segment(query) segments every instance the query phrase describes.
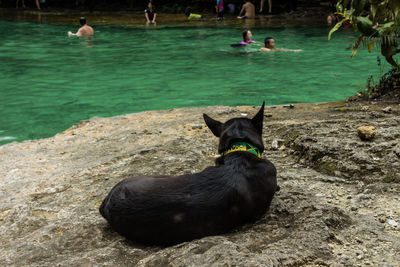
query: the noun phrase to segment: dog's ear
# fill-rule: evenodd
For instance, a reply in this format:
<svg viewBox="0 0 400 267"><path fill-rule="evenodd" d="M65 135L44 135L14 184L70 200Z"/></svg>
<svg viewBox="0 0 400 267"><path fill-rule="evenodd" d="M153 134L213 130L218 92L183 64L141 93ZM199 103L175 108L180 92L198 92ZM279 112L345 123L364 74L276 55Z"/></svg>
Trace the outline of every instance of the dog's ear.
<svg viewBox="0 0 400 267"><path fill-rule="evenodd" d="M252 118L252 122L253 124L256 128L259 133L262 134L263 124L264 113L264 109L265 101L263 101L263 103L260 109L256 115Z"/></svg>
<svg viewBox="0 0 400 267"><path fill-rule="evenodd" d="M216 137L220 137L222 128L222 123L218 121L213 119L206 114L204 112L203 117L206 124L212 132Z"/></svg>

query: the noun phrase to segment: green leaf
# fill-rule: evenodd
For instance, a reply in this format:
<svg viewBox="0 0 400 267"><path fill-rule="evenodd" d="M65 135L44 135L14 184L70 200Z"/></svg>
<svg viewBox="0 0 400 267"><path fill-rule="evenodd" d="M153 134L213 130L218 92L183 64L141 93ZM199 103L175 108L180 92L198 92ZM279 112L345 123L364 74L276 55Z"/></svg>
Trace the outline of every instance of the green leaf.
<svg viewBox="0 0 400 267"><path fill-rule="evenodd" d="M399 35L400 31L400 16L399 16L395 18L393 28L393 33Z"/></svg>
<svg viewBox="0 0 400 267"><path fill-rule="evenodd" d="M352 14L356 16L360 15L364 8L367 2L367 0L353 0L351 6L353 10Z"/></svg>
<svg viewBox="0 0 400 267"><path fill-rule="evenodd" d="M400 10L400 0L390 0L388 6L389 4L389 8L391 9L395 16L396 18L399 14Z"/></svg>
<svg viewBox="0 0 400 267"><path fill-rule="evenodd" d="M378 25L378 27L376 29L380 36L381 35L392 35L394 32L394 24L396 24L392 21L387 23Z"/></svg>
<svg viewBox="0 0 400 267"><path fill-rule="evenodd" d="M339 12L343 12L343 5L341 5L342 0L339 0L336 5L336 10Z"/></svg>
<svg viewBox="0 0 400 267"><path fill-rule="evenodd" d="M368 52L371 53L372 51L373 45L374 47L374 42L372 42L368 44Z"/></svg>
<svg viewBox="0 0 400 267"><path fill-rule="evenodd" d="M376 17L378 6L374 4L371 4L370 10L372 17L372 18L374 22L376 21Z"/></svg>
<svg viewBox="0 0 400 267"><path fill-rule="evenodd" d="M344 19L342 20L337 23L336 24L330 31L328 35L328 40L332 39L331 38L331 35L340 28L345 21L347 21L347 19Z"/></svg>
<svg viewBox="0 0 400 267"><path fill-rule="evenodd" d="M351 58L352 58L357 54L358 50L358 49L362 43L362 42L364 38L365 37L361 35L353 45L353 49L352 51Z"/></svg>
<svg viewBox="0 0 400 267"><path fill-rule="evenodd" d="M356 17L356 24L359 31L365 36L370 36L372 35L377 31L373 29L373 24L371 20L367 17Z"/></svg>

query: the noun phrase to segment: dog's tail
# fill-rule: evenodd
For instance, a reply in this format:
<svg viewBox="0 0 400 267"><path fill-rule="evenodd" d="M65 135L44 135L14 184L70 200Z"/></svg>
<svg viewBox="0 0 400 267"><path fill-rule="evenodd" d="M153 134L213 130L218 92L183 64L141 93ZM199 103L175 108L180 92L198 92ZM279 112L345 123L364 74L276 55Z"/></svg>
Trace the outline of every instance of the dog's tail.
<svg viewBox="0 0 400 267"><path fill-rule="evenodd" d="M276 192L280 191L280 187L281 186L277 185Z"/></svg>

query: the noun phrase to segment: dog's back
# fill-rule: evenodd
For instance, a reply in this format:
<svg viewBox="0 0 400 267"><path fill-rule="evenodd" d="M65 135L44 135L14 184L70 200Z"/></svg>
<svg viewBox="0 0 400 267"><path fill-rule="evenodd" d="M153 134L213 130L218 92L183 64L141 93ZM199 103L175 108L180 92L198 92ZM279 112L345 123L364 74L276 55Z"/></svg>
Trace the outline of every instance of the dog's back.
<svg viewBox="0 0 400 267"><path fill-rule="evenodd" d="M116 231L130 239L148 244L169 245L210 235L225 233L242 224L256 220L267 211L275 192L278 188L276 178L276 170L272 163L267 160L259 158L255 154L244 151L234 151L234 153L228 153L217 159L216 166L207 168L201 172L193 175L152 177L146 176L134 177L123 180L114 187L103 202L99 211ZM247 119L234 119L220 125L205 115L206 123L214 133L221 138L219 150L229 148L229 140L238 141L238 135L249 135L244 139L251 140L261 151L263 148L259 129L252 131L246 128L251 127ZM254 132L258 132L259 137L250 137ZM226 125L230 133L222 131ZM215 123L220 129L215 129Z"/></svg>

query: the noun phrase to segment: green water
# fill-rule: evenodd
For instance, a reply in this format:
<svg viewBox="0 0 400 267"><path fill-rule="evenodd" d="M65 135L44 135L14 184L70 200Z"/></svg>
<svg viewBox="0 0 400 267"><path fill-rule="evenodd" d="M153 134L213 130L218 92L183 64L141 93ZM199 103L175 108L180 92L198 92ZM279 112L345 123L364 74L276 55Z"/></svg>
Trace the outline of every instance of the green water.
<svg viewBox="0 0 400 267"><path fill-rule="evenodd" d="M236 26L196 26L183 27L171 25L152 27L118 27L110 25L95 25L95 38L88 40L67 37L66 32L70 30L76 31L77 26L0 20L0 145L9 142L48 137L66 129L78 121L96 116L110 116L147 110L154 110L193 106L230 105L260 105L263 99L269 105L304 102L323 102L343 99L354 94L364 85L368 75L380 73L376 62L377 52L370 54L361 50L355 59L349 59L350 51L346 49L354 39L352 31L336 33L332 41L327 41L328 28L292 27L272 27L259 26L252 29L254 39L261 42L265 36L274 36L277 47L303 49L300 53L287 52L275 53L246 53L243 49L231 48L229 44L239 42L243 28Z"/></svg>

